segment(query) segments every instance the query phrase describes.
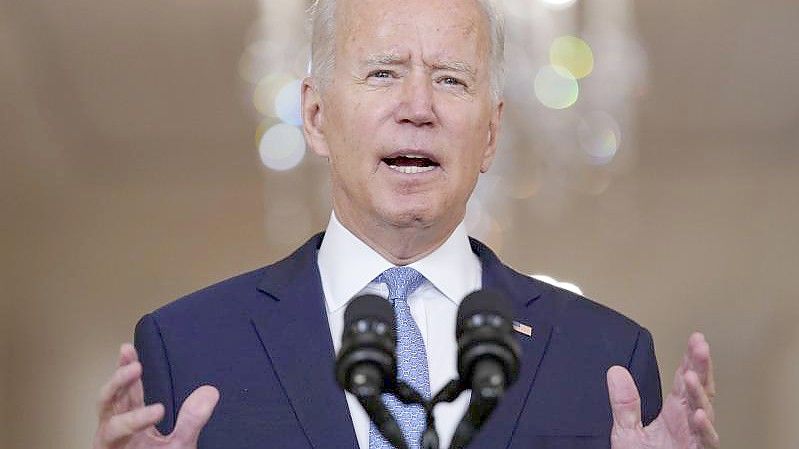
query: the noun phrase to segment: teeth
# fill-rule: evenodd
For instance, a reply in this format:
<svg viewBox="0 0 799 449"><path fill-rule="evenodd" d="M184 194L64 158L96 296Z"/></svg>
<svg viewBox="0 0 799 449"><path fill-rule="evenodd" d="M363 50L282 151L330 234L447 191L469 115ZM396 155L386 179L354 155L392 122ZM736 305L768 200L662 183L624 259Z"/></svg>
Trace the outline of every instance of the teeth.
<svg viewBox="0 0 799 449"><path fill-rule="evenodd" d="M435 166L420 167L414 166L401 166L389 165L390 169L403 173L408 174L412 174L428 172L434 170Z"/></svg>

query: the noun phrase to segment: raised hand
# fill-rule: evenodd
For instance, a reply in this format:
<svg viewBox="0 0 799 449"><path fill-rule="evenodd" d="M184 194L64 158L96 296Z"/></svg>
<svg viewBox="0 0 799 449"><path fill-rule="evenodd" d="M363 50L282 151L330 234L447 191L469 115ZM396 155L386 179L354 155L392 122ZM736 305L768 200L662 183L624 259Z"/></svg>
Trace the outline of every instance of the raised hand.
<svg viewBox="0 0 799 449"><path fill-rule="evenodd" d="M709 345L701 333L694 333L689 339L688 348L680 366L676 371L672 389L666 398L660 414L649 426L643 427L641 420L640 397L632 377L627 370L619 366L611 367L607 374L608 389L614 421L611 436L611 449L719 449L719 438L714 426L715 417L712 402L715 395L715 389Z"/></svg>
<svg viewBox="0 0 799 449"><path fill-rule="evenodd" d="M173 433L168 436L161 435L155 426L164 416L164 407L160 404L144 405L142 381L142 366L139 362L135 348L129 344L123 344L120 350L118 367L108 382L101 389L98 404L99 423L93 442L93 449L143 449L147 448L190 449L196 448L200 432L208 421L219 399L219 393L216 388L209 386L199 387L187 398L180 409Z"/></svg>

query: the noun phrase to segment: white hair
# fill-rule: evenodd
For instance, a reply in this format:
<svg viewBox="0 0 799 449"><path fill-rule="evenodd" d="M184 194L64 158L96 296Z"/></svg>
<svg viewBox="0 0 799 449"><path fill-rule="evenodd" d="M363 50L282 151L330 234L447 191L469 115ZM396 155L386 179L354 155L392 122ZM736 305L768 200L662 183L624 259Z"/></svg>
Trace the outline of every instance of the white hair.
<svg viewBox="0 0 799 449"><path fill-rule="evenodd" d="M336 0L315 0L310 12L311 16L311 76L324 86L330 81L335 64ZM486 16L490 37L490 87L492 98L495 102L499 101L502 95L505 77L504 44L505 40L504 19L496 4L496 0L476 0Z"/></svg>

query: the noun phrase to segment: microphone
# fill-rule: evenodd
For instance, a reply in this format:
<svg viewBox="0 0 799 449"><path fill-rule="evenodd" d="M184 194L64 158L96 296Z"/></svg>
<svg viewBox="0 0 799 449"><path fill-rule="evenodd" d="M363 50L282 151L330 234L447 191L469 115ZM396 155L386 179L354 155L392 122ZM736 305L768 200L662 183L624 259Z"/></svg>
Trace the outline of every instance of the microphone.
<svg viewBox="0 0 799 449"><path fill-rule="evenodd" d="M458 371L461 382L472 391L471 401L466 414L457 427L450 446L451 449L460 449L468 444L497 405L500 398L519 375L519 363L520 347L513 335L511 304L502 296L495 292L487 291L477 291L468 295L460 305L457 316L456 335L458 346Z"/></svg>
<svg viewBox="0 0 799 449"><path fill-rule="evenodd" d="M399 449L407 449L401 429L381 399L381 393L395 390L397 376L395 315L391 304L384 298L374 295L363 295L352 300L345 311L342 341L335 367L336 380L342 388L355 395L379 430L390 443Z"/></svg>

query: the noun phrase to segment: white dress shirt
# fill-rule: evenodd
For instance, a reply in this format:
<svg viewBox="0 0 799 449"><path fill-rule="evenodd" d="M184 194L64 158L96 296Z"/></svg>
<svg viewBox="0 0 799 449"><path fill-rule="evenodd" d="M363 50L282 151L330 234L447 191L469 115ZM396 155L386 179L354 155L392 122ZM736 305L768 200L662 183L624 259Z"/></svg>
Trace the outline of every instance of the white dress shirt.
<svg viewBox="0 0 799 449"><path fill-rule="evenodd" d="M428 360L431 391L434 395L450 380L457 377L455 328L457 309L464 296L481 288L482 271L479 259L472 251L463 222L441 246L424 258L409 265L421 273L427 280L408 297L409 307L424 340ZM382 272L395 266L359 239L339 222L333 213L318 253L318 262L330 329L336 352L340 349L345 308L350 300L362 294L375 294L388 297L388 289L385 284L372 282ZM435 408L434 413L442 447L448 447L453 434L468 405L469 397L468 391L452 404L440 404ZM352 394L345 394L360 449L368 449L370 421L367 414Z"/></svg>

